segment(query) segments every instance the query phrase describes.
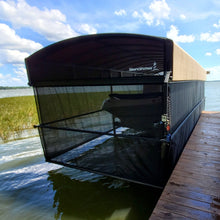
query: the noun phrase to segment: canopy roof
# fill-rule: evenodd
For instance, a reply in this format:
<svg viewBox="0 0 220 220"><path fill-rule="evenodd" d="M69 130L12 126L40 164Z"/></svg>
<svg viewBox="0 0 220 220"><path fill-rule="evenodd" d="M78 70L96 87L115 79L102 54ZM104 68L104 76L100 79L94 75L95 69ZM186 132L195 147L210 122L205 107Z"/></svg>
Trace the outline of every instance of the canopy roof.
<svg viewBox="0 0 220 220"><path fill-rule="evenodd" d="M94 35L82 36L65 40L51 45L40 50L26 59L26 64L30 86L52 86L82 84L87 82L88 84L111 83L126 83L130 84L134 82L137 83L140 79L145 80L164 81L164 72L172 70L172 60L173 42L169 39L143 35L131 34L98 34Z"/></svg>

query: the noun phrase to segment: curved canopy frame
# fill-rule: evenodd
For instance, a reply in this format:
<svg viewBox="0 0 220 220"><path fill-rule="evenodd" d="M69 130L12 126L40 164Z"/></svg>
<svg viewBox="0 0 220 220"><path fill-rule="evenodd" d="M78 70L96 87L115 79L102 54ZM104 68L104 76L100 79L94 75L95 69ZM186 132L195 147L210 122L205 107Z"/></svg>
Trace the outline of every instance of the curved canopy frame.
<svg viewBox="0 0 220 220"><path fill-rule="evenodd" d="M150 36L133 34L98 34L92 35L82 36L65 40L51 45L40 50L26 59L26 65L28 73L29 85L34 86L48 86L71 85L83 83L96 84L102 83L107 80L112 84L118 82L130 83L142 79L164 82L165 73L172 70L172 61L173 41L168 39Z"/></svg>

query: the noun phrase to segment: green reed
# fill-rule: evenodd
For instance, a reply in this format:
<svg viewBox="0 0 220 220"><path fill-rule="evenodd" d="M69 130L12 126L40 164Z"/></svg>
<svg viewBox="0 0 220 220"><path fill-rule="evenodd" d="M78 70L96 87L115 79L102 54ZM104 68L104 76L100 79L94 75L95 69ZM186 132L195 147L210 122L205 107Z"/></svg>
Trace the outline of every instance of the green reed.
<svg viewBox="0 0 220 220"><path fill-rule="evenodd" d="M22 130L34 128L33 127L34 124L38 124L38 120L35 103L34 96L25 96L21 97L17 97L1 98L0 101L0 137L5 143L8 139L13 133L14 132L18 133L22 131Z"/></svg>

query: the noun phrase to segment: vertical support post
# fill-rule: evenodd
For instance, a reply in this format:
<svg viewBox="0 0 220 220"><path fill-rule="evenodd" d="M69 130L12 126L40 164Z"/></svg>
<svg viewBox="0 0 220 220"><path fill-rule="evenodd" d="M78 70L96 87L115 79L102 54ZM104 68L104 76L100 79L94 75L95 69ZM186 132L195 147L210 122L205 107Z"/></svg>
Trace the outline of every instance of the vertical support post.
<svg viewBox="0 0 220 220"><path fill-rule="evenodd" d="M169 113L169 94L169 86L168 86L170 75L169 63L167 63L167 50L168 52L167 48L166 41L164 41L164 74L163 92L163 115L162 115L165 128L164 131L164 136L167 136L168 138L169 132Z"/></svg>
<svg viewBox="0 0 220 220"><path fill-rule="evenodd" d="M114 136L116 136L116 132L115 123L115 117L112 115L113 131ZM110 89L111 95L113 92L113 88L111 84Z"/></svg>

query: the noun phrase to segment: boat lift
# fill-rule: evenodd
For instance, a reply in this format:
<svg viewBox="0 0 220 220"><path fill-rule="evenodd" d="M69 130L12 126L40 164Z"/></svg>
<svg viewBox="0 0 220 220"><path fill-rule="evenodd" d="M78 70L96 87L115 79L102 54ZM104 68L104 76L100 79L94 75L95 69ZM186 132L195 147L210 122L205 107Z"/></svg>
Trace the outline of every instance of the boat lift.
<svg viewBox="0 0 220 220"><path fill-rule="evenodd" d="M97 34L68 39L51 45L40 50L26 59L26 65L30 87L33 86L40 125L38 127L46 161L121 179L143 184L153 187L160 188L164 186L182 151L186 142L192 131L204 107L204 81L206 77L206 72L198 63L170 39L143 35L129 34Z"/></svg>

